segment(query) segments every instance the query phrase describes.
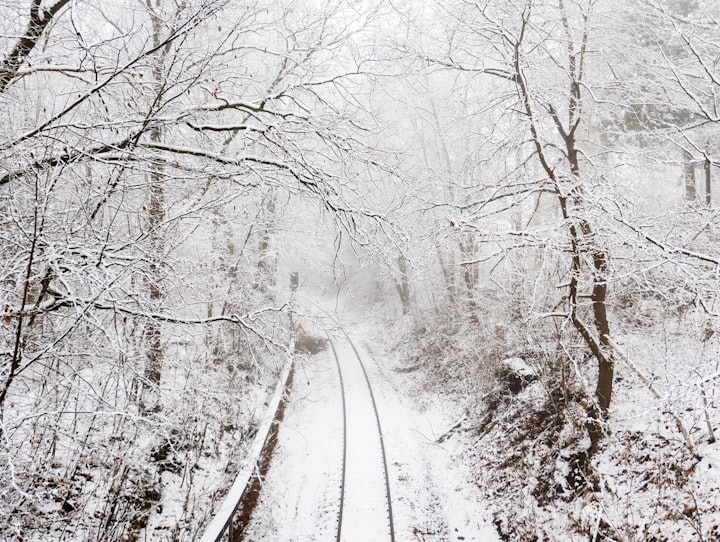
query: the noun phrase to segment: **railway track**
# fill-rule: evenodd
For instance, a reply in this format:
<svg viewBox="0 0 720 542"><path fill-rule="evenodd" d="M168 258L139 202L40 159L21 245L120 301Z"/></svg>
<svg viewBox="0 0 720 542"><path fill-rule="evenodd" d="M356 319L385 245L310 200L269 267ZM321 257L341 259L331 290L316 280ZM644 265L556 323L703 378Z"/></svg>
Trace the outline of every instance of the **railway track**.
<svg viewBox="0 0 720 542"><path fill-rule="evenodd" d="M328 493L320 497L324 502L318 502L314 509L331 508L337 510L337 524L328 516L319 539L326 540L334 530L336 542L395 542L395 537L387 458L378 409L367 369L360 353L349 335L333 315L310 300L303 300L325 314L321 319L329 348L327 357L323 358L329 378L335 370L338 378L326 381L323 398L323 408L336 412L341 405L342 432L329 428L327 433L312 432L321 446L334 449L331 454L325 454L324 462L341 461L341 467L326 468L325 480L332 486L339 484L339 494L333 498L334 489L330 486ZM217 526L206 531L203 542L240 542L247 539L242 531L253 511L247 509L249 502L257 503L257 497L247 499L261 485L264 491L271 491L264 483L269 443L276 439L267 439L266 445L250 460L260 478L250 477L241 497L234 502L224 504L225 517L217 517L211 522ZM302 517L297 505L288 507L301 515L284 519L287 524L312 522L313 518ZM266 417L278 422L278 412L268 412ZM306 470L306 465L294 464L294 472ZM276 539L281 534L267 531L264 536ZM267 501L276 503L283 500L268 494ZM289 419L289 431L301 431L302 427L294 427ZM303 475L323 476L316 470ZM305 514L314 507L302 506ZM274 511L269 514L274 517L283 515ZM302 500L308 497L302 488L297 491L304 493ZM274 438L282 439L282 426L279 435ZM292 483L291 479L282 483Z"/></svg>
<svg viewBox="0 0 720 542"><path fill-rule="evenodd" d="M328 338L338 371L343 407L343 462L337 533L337 542L384 541L394 542L395 538L392 509L392 503L387 464L387 458L377 406L367 370L357 349L345 330L339 326L341 337Z"/></svg>

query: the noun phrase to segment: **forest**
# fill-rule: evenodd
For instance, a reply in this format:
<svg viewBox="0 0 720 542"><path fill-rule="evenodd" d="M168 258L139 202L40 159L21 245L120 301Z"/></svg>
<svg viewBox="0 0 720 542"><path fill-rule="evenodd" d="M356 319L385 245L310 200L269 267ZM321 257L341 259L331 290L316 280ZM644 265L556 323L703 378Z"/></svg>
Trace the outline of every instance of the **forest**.
<svg viewBox="0 0 720 542"><path fill-rule="evenodd" d="M720 418L720 198L714 192L720 172L720 3L716 0L121 0L0 0L0 540L195 540L231 483L282 368L294 353L290 275L297 272L306 291L332 292L372 315L415 395L461 404L467 415L455 429L503 540L717 540L720 536L720 457L715 434ZM162 536L146 534L163 521L163 496L177 495L177 519Z"/></svg>

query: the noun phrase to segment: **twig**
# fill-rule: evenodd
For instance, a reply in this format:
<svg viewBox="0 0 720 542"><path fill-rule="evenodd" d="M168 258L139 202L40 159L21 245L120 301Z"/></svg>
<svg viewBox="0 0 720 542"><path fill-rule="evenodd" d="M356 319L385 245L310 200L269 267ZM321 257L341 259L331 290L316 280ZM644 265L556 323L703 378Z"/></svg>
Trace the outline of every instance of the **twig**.
<svg viewBox="0 0 720 542"><path fill-rule="evenodd" d="M460 428L463 422L466 418L465 414L464 416L446 431L435 440L436 443L441 443L451 436L451 434Z"/></svg>

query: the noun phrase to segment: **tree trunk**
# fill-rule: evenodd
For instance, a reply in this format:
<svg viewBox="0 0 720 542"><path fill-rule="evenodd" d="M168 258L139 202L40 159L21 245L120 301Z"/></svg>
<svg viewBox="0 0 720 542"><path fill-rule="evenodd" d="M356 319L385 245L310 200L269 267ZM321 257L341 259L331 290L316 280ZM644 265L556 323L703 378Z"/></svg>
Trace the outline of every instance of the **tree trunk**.
<svg viewBox="0 0 720 542"><path fill-rule="evenodd" d="M401 254L397 258L400 280L396 284L398 292L402 304L404 316L410 312L410 304L411 294L409 278L409 263L406 257Z"/></svg>
<svg viewBox="0 0 720 542"><path fill-rule="evenodd" d="M602 354L598 359L598 366L599 370L596 395L603 417L607 417L612 397L614 373L614 362L609 353L609 346L610 330L607 315L607 292L608 288L607 281L607 255L602 251L595 251L592 257L595 270L593 287L591 297L593 305L594 320L601 347Z"/></svg>
<svg viewBox="0 0 720 542"><path fill-rule="evenodd" d="M712 204L711 179L711 162L709 158L706 158L704 165L705 175L705 203L709 208Z"/></svg>
<svg viewBox="0 0 720 542"><path fill-rule="evenodd" d="M154 313L160 307L164 295L161 285L161 272L164 241L161 231L162 223L165 219L164 198L164 189L162 185L162 173L159 166L154 166L150 174L151 180L147 222L149 245L148 259L149 259L148 269L145 281L151 309ZM159 396L156 392L160 385L162 373L163 355L161 328L161 323L152 318L148 318L145 323L143 334L146 357L144 376L150 388L149 392L152 398L147 398L146 405L150 410L157 410L159 406ZM154 129L151 133L151 139L158 142L161 138L160 130Z"/></svg>
<svg viewBox="0 0 720 542"><path fill-rule="evenodd" d="M582 211L584 190L580 173L580 154L575 145L575 133L582 119L580 72L579 67L583 64L576 57L569 39L569 74L571 78L567 119L564 123L552 104L547 107L551 120L562 143L569 169L565 176L559 174L546 153L548 145L543 139L538 128L538 121L522 64L521 41L515 43L515 79L528 121L531 138L539 161L547 177L554 184L564 220L569 230L571 259L570 278L568 289L569 316L574 326L598 362L598 378L596 390L596 406L591 406L588 413L590 420L587 426L591 440L591 451L596 449L598 441L602 436L602 422L607 416L612 396L614 372L613 352L604 347L610 338L609 324L607 319L608 265L609 258L606 250L599 245L593 227L587 218L571 215L571 205ZM580 279L584 272L582 262L589 256L593 263L591 295L595 333L583 322L578 313L578 303ZM564 183L568 178L572 180L573 188L569 195ZM565 18L564 22L569 36L571 31ZM527 17L523 22L523 36L525 27L528 23Z"/></svg>
<svg viewBox="0 0 720 542"><path fill-rule="evenodd" d="M150 190L146 224L148 235L148 266L145 281L151 310L155 312L160 308L164 295L161 284L164 248L162 228L165 217L165 196L163 182L163 165L154 161L150 163ZM162 375L163 355L161 323L152 317L147 317L144 327L143 335L146 358L144 377L149 387L148 394L142 398L142 406L144 410L157 411L162 408L160 401L159 390ZM163 47L152 69L153 79L158 86L153 103L148 106L153 109L164 93L165 89L162 70L170 45ZM162 20L153 7L151 1L147 0L147 7L152 20L153 30L153 45L158 48L161 42ZM157 127L150 129L150 138L153 143L160 143L162 139L162 130Z"/></svg>
<svg viewBox="0 0 720 542"><path fill-rule="evenodd" d="M449 262L446 262L441 247L436 244L436 251L441 272L443 276L448 297L448 302L449 306L454 308L456 305L457 295L455 281L455 261L452 254L448 253Z"/></svg>
<svg viewBox="0 0 720 542"><path fill-rule="evenodd" d="M261 202L259 216L261 217L260 224L262 224L258 246L258 255L257 270L255 280L256 289L261 293L264 301L272 303L275 299L276 281L276 269L277 261L272 249L272 236L275 229L276 221L276 204L275 195L271 190L267 197Z"/></svg>
<svg viewBox="0 0 720 542"><path fill-rule="evenodd" d="M477 249L475 241L470 234L462 234L459 243L461 254L464 261L462 265L463 269L463 279L468 299L468 307L473 321L477 321L477 316L475 313L477 306L475 299L475 292L479 276L478 264L474 263L467 263L473 260L476 256Z"/></svg>
<svg viewBox="0 0 720 542"><path fill-rule="evenodd" d="M683 150L684 164L684 170L685 196L686 202L693 202L697 200L696 176L694 164L692 162L692 155L688 152Z"/></svg>

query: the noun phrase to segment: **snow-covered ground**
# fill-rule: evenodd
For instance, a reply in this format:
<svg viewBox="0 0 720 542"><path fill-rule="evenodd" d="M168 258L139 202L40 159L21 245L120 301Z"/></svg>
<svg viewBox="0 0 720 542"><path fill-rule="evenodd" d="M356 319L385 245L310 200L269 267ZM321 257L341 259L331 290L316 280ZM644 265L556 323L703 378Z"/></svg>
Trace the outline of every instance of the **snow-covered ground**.
<svg viewBox="0 0 720 542"><path fill-rule="evenodd" d="M487 512L471 474L458 458L462 451L448 442L438 443L438 439L456 420L457 413L440 407L420 412L412 400L404 393L403 374L388 370L388 355L366 325L344 323L366 366L376 399L386 447L396 541L494 541L500 539L487 519ZM251 523L245 531L245 540L310 541L333 540L336 535L340 493L342 446L342 406L339 393L339 380L331 349L299 360L291 393L271 467L264 484L262 494ZM363 447L362 439L354 443L349 435L350 453ZM341 360L352 353L343 347L339 352ZM348 455L349 464L361 460Z"/></svg>
<svg viewBox="0 0 720 542"><path fill-rule="evenodd" d="M270 469L265 479L255 512L245 531L245 540L283 540L292 541L331 540L336 532L337 506L340 492L342 448L342 410L337 391L337 370L330 362L327 351L317 356L300 360L296 363L294 380L285 411Z"/></svg>
<svg viewBox="0 0 720 542"><path fill-rule="evenodd" d="M478 343L477 338L438 329L434 337L413 335L407 322L372 322L375 315L340 309L339 317L366 365L376 400L387 453L396 541L587 541L705 541L720 540L720 460L717 443L709 443L702 398L689 393L698 360L681 358L694 340L682 324L667 328L668 343L664 354L641 336L622 336L617 341L636 369L618 362L616 391L607 433L595 454L587 454L586 412L546 375L540 376L538 362L517 357L488 362L482 353L466 356L462 345ZM299 359L279 442L258 508L244 540L311 541L334 540L337 532L341 478L342 418L338 373L330 349ZM320 336L326 328L334 339L342 335L328 318L304 322L309 333ZM701 458L691 454L672 416L681 417ZM709 402L706 410L712 424L716 425L718 408L708 385ZM527 377L517 388L503 378L503 369ZM649 376L663 400L657 400L636 372ZM593 364L577 368L591 380ZM350 348L340 347L340 358L351 356ZM368 445L362 439L351 446L357 451ZM432 341L444 341L438 351ZM674 380L658 376L675 374Z"/></svg>
<svg viewBox="0 0 720 542"><path fill-rule="evenodd" d="M394 371L387 353L382 352L380 345L368 331L356 328L354 338L361 346L360 350L365 359L373 360L371 376L385 433L394 492L393 504L395 512L398 540L452 541L458 540L490 542L500 539L490 523L486 505L473 481L472 473L465 467L461 459L464 450L441 438L457 421L460 414L452 405L437 404L432 408L419 409L416 402L408 395L403 373Z"/></svg>
<svg viewBox="0 0 720 542"><path fill-rule="evenodd" d="M566 373L564 382L552 358L504 358L501 348L509 343L502 337L494 345L492 336L485 346L476 327L437 326L435 332L401 329L401 323L385 335L403 337L386 372L403 374L411 396L432 411L450 411L455 404L457 422L442 443L463 452L459 456L503 541L579 542L584 541L661 542L720 541L720 443L711 441L711 426L716 434L719 417L715 386L718 342L706 344L700 356L692 321L670 319L661 326L618 338L619 347L629 361L617 360L615 393L605 434L594 453L588 453L587 413L582 404L582 392L596 377L592 358ZM505 371L530 376L520 385L510 380ZM677 420L687 429L688 439L683 436Z"/></svg>

